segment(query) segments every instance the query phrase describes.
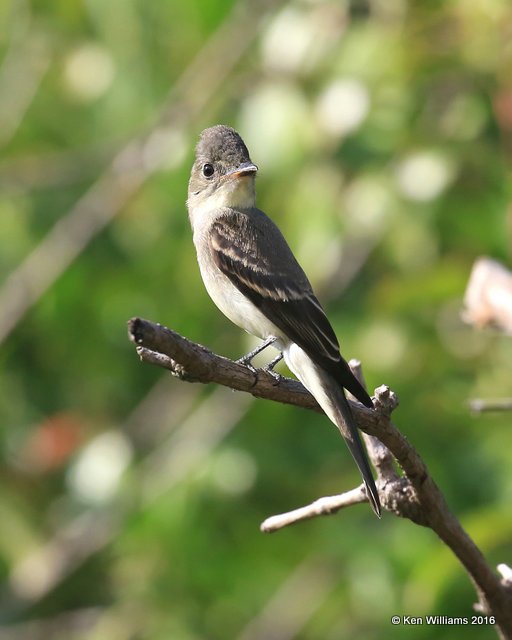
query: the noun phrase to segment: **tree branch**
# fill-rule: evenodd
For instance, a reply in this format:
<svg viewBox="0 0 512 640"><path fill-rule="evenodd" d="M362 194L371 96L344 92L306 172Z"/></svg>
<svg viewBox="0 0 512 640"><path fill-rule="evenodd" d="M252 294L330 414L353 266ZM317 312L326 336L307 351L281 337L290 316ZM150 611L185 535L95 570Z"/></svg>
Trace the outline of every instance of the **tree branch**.
<svg viewBox="0 0 512 640"><path fill-rule="evenodd" d="M474 585L479 598L478 611L495 616L498 632L502 638L512 638L512 588L505 574L502 581L488 566L481 552L449 509L443 495L430 475L426 465L414 448L389 419L398 404L395 394L386 386L380 386L375 393L373 411L351 400L351 405L358 428L378 441L370 441L369 453L378 473L377 484L383 508L397 516L409 519L417 524L431 528L452 551L463 565ZM129 323L129 337L136 345L141 360L167 369L178 378L191 382L214 383L249 393L256 397L294 405L321 412L320 406L298 381L284 378L278 383L270 374L260 370L255 372L181 336L172 330L140 318L133 318ZM307 518L333 513L341 509L367 500L361 486L340 496L318 499L312 505L266 520L261 527L268 532ZM403 472L401 476L394 470L393 457Z"/></svg>
<svg viewBox="0 0 512 640"><path fill-rule="evenodd" d="M288 526L304 520L323 515L331 515L346 507L366 502L368 501L364 488L364 484L359 487L338 495L319 498L309 505L301 507L286 513L269 517L260 526L261 531L271 533Z"/></svg>

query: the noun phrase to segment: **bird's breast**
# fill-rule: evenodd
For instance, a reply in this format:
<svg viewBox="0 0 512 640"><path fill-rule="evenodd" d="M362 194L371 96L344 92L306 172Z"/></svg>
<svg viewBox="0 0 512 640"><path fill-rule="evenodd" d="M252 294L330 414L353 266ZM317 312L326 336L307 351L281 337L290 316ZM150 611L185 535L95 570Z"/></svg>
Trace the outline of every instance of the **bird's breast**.
<svg viewBox="0 0 512 640"><path fill-rule="evenodd" d="M254 336L264 339L271 335L287 341L286 336L240 291L234 285L231 281L216 265L210 251L197 251L198 263L205 286L210 297L223 314L235 324ZM197 248L203 243L204 239L193 237Z"/></svg>

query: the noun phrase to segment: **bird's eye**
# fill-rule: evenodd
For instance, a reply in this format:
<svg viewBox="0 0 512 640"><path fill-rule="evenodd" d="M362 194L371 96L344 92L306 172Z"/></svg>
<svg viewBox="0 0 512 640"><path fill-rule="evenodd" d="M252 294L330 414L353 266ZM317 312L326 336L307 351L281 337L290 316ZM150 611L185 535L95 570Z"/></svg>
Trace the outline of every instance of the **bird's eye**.
<svg viewBox="0 0 512 640"><path fill-rule="evenodd" d="M208 163L207 163L203 165L202 170L203 175L208 178L213 176L214 172L214 168L212 164Z"/></svg>

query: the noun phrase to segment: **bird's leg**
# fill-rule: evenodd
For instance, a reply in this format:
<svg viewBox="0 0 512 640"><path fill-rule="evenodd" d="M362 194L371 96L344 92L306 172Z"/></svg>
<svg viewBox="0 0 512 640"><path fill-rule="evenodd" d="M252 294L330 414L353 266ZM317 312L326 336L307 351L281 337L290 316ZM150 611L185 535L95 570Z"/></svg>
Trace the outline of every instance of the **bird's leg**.
<svg viewBox="0 0 512 640"><path fill-rule="evenodd" d="M256 372L256 370L251 363L252 359L261 352L269 346L273 344L277 339L275 336L269 336L257 347L247 354L236 361L237 363L248 367L251 371Z"/></svg>
<svg viewBox="0 0 512 640"><path fill-rule="evenodd" d="M281 351L273 360L263 367L263 370L271 375L275 379L277 384L282 381L282 377L280 373L274 371L274 367L283 359L283 354Z"/></svg>

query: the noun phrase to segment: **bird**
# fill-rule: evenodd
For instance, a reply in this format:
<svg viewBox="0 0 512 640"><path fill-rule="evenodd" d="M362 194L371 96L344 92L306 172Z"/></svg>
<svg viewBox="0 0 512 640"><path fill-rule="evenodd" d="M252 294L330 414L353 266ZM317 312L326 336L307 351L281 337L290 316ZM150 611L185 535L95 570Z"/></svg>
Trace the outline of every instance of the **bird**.
<svg viewBox="0 0 512 640"><path fill-rule="evenodd" d="M377 516L381 517L381 504L367 457L345 391L349 392L366 407L373 408L372 399L353 373L341 354L337 337L306 275L276 224L262 211L256 207L255 179L258 168L252 161L247 147L237 131L227 125L215 125L204 130L200 135L189 180L187 205L200 273L209 296L224 315L236 325L264 341L240 361L248 366L255 355L271 344L280 351L279 356L267 366L270 371L282 356L288 367L314 397L327 416L339 429L360 471L371 507Z"/></svg>

